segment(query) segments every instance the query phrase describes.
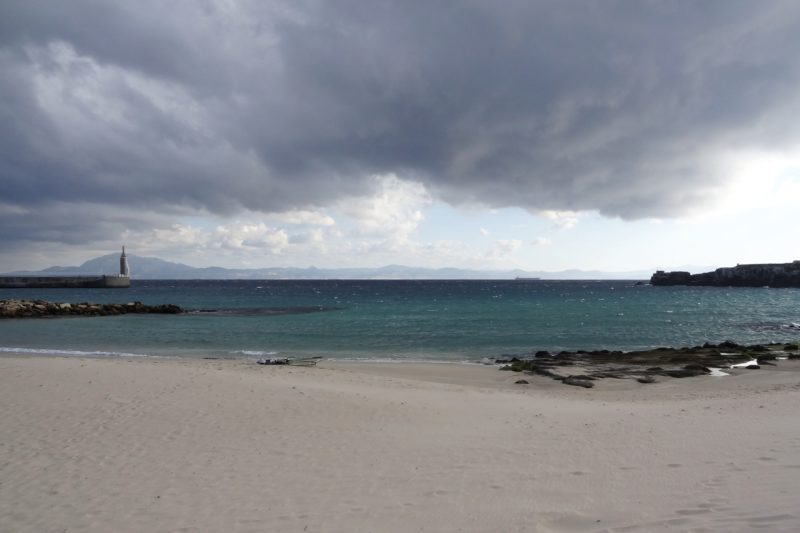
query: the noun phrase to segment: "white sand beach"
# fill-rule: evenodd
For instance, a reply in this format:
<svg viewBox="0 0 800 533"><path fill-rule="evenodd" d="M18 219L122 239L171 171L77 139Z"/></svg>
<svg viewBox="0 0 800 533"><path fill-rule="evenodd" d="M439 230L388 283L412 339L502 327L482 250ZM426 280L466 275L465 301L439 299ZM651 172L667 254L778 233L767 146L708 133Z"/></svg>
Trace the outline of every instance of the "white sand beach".
<svg viewBox="0 0 800 533"><path fill-rule="evenodd" d="M723 378L701 377L645 385L607 380L590 390L562 385L546 378L528 378L530 385L514 385L521 376L486 367L451 364L385 364L323 363L318 368L262 367L248 362L142 358L96 359L0 357L0 529L4 532L211 532L298 532L727 531L800 531L800 511L797 506L800 481L800 365L795 361Z"/></svg>

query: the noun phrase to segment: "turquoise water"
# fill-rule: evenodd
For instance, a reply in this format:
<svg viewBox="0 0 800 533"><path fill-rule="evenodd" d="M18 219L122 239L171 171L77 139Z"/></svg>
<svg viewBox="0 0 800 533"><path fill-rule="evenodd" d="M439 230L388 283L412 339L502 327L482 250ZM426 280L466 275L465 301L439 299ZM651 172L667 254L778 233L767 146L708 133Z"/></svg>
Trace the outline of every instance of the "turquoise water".
<svg viewBox="0 0 800 533"><path fill-rule="evenodd" d="M106 317L0 321L0 352L26 350L35 353L170 355L194 357L255 357L271 354L286 356L320 356L334 358L424 360L471 360L502 355L524 355L538 350L619 349L693 345L730 339L742 343L800 341L800 289L653 287L626 281L248 281L135 281L130 289L113 290L93 289L0 289L0 299L19 298L74 302L125 302L138 300L148 304L175 303L198 312L185 315L130 315ZM276 313L274 308L292 308L287 312Z"/></svg>

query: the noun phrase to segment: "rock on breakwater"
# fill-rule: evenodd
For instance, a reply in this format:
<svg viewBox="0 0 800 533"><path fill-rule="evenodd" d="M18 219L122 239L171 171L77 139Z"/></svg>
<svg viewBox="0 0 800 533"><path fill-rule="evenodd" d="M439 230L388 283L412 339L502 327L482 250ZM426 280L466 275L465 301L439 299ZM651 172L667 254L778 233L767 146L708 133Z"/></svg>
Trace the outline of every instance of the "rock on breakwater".
<svg viewBox="0 0 800 533"><path fill-rule="evenodd" d="M135 313L144 314L179 314L185 312L181 307L173 304L165 304L152 306L146 305L141 302L131 302L123 304L101 304L84 302L80 303L52 302L41 300L12 300L0 300L0 319L27 318L37 318L61 316L109 316Z"/></svg>

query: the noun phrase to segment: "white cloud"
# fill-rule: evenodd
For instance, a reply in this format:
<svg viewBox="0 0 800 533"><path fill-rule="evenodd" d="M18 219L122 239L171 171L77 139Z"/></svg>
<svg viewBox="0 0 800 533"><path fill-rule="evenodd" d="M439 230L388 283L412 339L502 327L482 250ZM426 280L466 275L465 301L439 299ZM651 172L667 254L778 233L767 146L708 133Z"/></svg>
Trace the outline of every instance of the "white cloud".
<svg viewBox="0 0 800 533"><path fill-rule="evenodd" d="M285 230L269 226L262 222L247 222L236 221L219 225L214 228L208 228L179 223L145 232L127 231L122 237L132 251L139 255L160 254L170 257L198 257L213 250L215 254L231 254L241 259L256 258L266 255L280 255L289 245L289 236ZM222 259L219 255L205 258L212 262Z"/></svg>
<svg viewBox="0 0 800 533"><path fill-rule="evenodd" d="M211 235L212 246L236 249L247 248L256 249L260 252L271 254L280 254L289 243L289 239L285 230L268 227L263 223L250 224L242 223L235 223L224 226L218 226Z"/></svg>
<svg viewBox="0 0 800 533"><path fill-rule="evenodd" d="M488 236L490 233L490 231L484 228L480 228L480 234L483 236Z"/></svg>
<svg viewBox="0 0 800 533"><path fill-rule="evenodd" d="M532 245L537 246L546 246L551 244L552 242L550 238L539 236L534 239L531 243Z"/></svg>
<svg viewBox="0 0 800 533"><path fill-rule="evenodd" d="M410 235L424 219L422 210L432 202L430 195L422 184L402 180L393 174L372 177L377 192L371 196L354 198L339 203L338 210L356 222L355 237L369 238L398 243L408 242Z"/></svg>
<svg viewBox="0 0 800 533"><path fill-rule="evenodd" d="M578 212L568 211L547 210L537 211L538 215L553 221L553 229L566 230L574 228L578 224L579 218Z"/></svg>

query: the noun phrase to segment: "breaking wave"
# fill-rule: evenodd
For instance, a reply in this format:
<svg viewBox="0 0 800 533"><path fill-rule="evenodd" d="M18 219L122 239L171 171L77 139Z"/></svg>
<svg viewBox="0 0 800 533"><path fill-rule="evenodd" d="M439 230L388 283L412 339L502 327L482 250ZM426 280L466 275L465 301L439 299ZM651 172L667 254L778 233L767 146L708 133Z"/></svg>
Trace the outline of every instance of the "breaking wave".
<svg viewBox="0 0 800 533"><path fill-rule="evenodd" d="M148 354L143 354L123 352L103 351L88 351L42 348L1 347L0 348L0 353L39 355L54 355L65 356L88 357L152 357Z"/></svg>

